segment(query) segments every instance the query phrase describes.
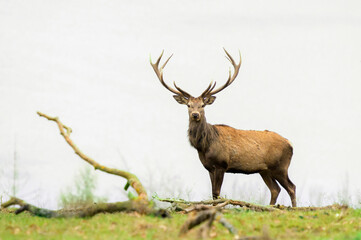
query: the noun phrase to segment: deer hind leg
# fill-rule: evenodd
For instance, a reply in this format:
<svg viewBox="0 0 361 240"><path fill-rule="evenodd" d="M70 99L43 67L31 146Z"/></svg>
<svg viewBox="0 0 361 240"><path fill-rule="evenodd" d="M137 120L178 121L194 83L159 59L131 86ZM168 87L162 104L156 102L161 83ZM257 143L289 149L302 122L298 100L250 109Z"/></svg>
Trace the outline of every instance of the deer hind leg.
<svg viewBox="0 0 361 240"><path fill-rule="evenodd" d="M221 188L223 181L225 170L221 169L214 169L212 173L211 171L209 172L210 176L212 185L212 193L213 199L217 199L219 197Z"/></svg>
<svg viewBox="0 0 361 240"><path fill-rule="evenodd" d="M288 176L288 174L287 172L283 172L281 173L273 174L273 176L281 185L288 193L291 199L292 205L292 207L296 207L297 206L296 201L296 187L291 181Z"/></svg>
<svg viewBox="0 0 361 240"><path fill-rule="evenodd" d="M271 193L271 196L270 205L275 205L276 202L278 197L281 190L275 179L271 176L270 172L261 172L260 174Z"/></svg>

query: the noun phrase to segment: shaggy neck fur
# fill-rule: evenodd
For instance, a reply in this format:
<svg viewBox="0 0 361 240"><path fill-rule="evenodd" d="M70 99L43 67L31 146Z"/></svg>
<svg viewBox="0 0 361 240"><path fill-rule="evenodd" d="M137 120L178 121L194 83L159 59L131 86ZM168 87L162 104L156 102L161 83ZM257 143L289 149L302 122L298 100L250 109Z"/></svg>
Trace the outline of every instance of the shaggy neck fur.
<svg viewBox="0 0 361 240"><path fill-rule="evenodd" d="M205 117L202 117L200 121L196 121L191 119L189 121L189 126L188 133L190 144L194 147L199 151L206 152L213 141L217 139L218 135L218 132L216 128L212 125L207 123Z"/></svg>

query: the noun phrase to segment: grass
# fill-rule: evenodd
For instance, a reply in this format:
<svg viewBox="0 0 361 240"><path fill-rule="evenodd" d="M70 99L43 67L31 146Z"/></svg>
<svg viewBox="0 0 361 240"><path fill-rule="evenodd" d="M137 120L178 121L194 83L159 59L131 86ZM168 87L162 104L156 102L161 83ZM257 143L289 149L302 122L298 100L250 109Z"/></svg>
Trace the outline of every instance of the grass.
<svg viewBox="0 0 361 240"><path fill-rule="evenodd" d="M138 214L127 214L123 213L111 214L100 214L88 219L73 218L69 219L47 219L38 217L34 217L26 213L16 215L6 212L0 212L0 240L17 239L161 239L177 239L179 230L189 216L177 213L174 213L170 219L165 219L149 216L141 216ZM321 210L313 212L255 212L233 209L227 210L224 214L225 218L230 222L238 229L241 236L260 236L264 227L268 228L269 235L274 239L361 239L361 209L333 210ZM211 233L211 239L231 239L234 237L223 227L217 223L213 226ZM194 239L197 235L197 229L195 229L181 239Z"/></svg>

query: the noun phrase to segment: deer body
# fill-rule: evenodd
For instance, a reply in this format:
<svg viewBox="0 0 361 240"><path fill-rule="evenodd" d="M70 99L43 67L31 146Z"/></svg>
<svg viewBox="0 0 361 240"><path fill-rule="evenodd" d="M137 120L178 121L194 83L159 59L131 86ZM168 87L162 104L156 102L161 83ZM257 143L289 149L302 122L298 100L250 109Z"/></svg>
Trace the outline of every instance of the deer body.
<svg viewBox="0 0 361 240"><path fill-rule="evenodd" d="M268 131L252 131L240 130L224 125L211 125L217 132L216 136L205 149L199 146L191 144L197 140L190 136L191 145L197 149L201 161L205 168L210 171L215 167L224 168L225 172L234 173L241 173L248 174L257 173L278 168L282 165L286 168L288 168L289 162L282 162L284 155L292 155L292 148L288 141L276 133Z"/></svg>
<svg viewBox="0 0 361 240"><path fill-rule="evenodd" d="M170 58L165 63L159 70L158 65L162 56L162 54L159 58L156 63L152 65L163 86L177 95L173 96L177 102L188 106L189 122L188 136L191 145L197 149L200 161L209 173L212 185L212 192L213 198L219 197L224 175L226 172L233 173L241 173L248 174L259 173L270 190L271 194L270 205L275 204L280 191L278 183L285 188L290 196L293 208L296 206L295 186L290 180L288 176L288 169L293 153L293 149L288 140L274 132L268 131L240 130L224 125L214 125L207 123L204 112L204 107L213 103L216 97L214 95L222 90L231 84L237 76L241 63L236 64L226 50L228 58L234 67L235 71L232 77L230 71L228 81L220 88L213 90L216 84L211 83L201 96L195 98L175 85L176 90L165 84L162 70Z"/></svg>

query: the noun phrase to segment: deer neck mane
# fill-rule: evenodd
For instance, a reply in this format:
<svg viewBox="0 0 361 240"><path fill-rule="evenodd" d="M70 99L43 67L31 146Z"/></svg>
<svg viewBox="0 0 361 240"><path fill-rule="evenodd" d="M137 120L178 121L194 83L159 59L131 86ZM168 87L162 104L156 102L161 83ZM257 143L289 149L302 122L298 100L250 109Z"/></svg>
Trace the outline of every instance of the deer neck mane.
<svg viewBox="0 0 361 240"><path fill-rule="evenodd" d="M209 147L213 141L217 139L218 135L218 132L216 128L211 124L207 123L206 118L203 116L200 121L189 120L189 125L188 134L189 140L191 145L199 151L205 152L208 151Z"/></svg>

